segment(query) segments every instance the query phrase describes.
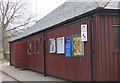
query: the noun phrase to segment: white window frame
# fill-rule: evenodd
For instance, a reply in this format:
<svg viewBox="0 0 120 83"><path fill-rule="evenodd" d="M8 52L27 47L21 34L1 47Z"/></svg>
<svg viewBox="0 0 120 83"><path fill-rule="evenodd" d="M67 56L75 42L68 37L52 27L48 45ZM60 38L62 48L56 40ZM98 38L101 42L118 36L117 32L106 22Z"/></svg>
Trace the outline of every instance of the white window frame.
<svg viewBox="0 0 120 83"><path fill-rule="evenodd" d="M57 54L64 54L65 52L65 38L64 37L60 37L58 38L57 39ZM60 43L61 41L60 40L62 39L62 43Z"/></svg>
<svg viewBox="0 0 120 83"><path fill-rule="evenodd" d="M51 38L50 40L49 38L49 53L55 53L56 51L55 38ZM50 45L50 42L52 42L52 45ZM53 51L52 49L53 47Z"/></svg>

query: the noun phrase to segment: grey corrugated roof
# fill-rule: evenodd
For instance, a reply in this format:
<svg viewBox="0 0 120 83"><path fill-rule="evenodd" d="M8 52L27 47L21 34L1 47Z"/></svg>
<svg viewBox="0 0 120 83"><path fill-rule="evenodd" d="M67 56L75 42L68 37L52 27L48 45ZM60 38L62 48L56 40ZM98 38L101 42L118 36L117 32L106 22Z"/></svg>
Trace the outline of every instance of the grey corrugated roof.
<svg viewBox="0 0 120 83"><path fill-rule="evenodd" d="M52 26L65 21L67 20L75 17L88 12L95 9L99 6L100 2L99 1L101 0L94 0L96 1L92 0L95 2L90 1L92 2L88 1L90 2L83 2L87 0L82 0L82 3L80 0L78 1L73 1L75 2L69 1L68 1L63 4L54 10L50 13L40 20L39 21L39 22L34 25L30 28L26 30L22 33L20 34L16 37L11 39L11 41L13 41L19 39L23 37L28 36L33 33L36 33L37 32L45 29ZM120 0L112 0L107 3L106 4L104 8L107 9L118 9L118 3Z"/></svg>
<svg viewBox="0 0 120 83"><path fill-rule="evenodd" d="M106 9L120 9L120 0L110 0L110 1L105 8Z"/></svg>

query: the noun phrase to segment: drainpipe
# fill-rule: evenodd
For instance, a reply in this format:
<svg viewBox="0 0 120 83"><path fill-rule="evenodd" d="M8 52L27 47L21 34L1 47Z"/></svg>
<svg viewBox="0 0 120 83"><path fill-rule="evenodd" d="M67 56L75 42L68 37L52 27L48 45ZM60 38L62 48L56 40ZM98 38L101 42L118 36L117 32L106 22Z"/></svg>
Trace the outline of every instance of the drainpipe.
<svg viewBox="0 0 120 83"><path fill-rule="evenodd" d="M10 56L9 61L10 59L10 65L12 65L11 62L11 43L9 41L9 49L10 53L9 58Z"/></svg>
<svg viewBox="0 0 120 83"><path fill-rule="evenodd" d="M44 77L46 77L46 48L45 50L46 46L46 33L44 33Z"/></svg>
<svg viewBox="0 0 120 83"><path fill-rule="evenodd" d="M93 51L94 53L93 48L93 44L92 46L93 42L92 44L93 40L92 42L93 36L93 20L91 15L89 18L90 33L90 70L91 74L90 72L91 76L91 81L94 81L94 69L93 56Z"/></svg>

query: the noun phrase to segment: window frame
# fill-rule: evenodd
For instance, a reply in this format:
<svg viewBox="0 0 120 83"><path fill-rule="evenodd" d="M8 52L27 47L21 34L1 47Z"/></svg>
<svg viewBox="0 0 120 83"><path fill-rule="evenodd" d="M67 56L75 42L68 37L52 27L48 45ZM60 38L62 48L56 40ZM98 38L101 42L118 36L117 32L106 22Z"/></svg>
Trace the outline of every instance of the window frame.
<svg viewBox="0 0 120 83"><path fill-rule="evenodd" d="M119 38L120 34L120 25L117 24L112 26L115 28L115 51L116 49L117 53L120 53L120 42L119 44L120 40L120 36Z"/></svg>
<svg viewBox="0 0 120 83"><path fill-rule="evenodd" d="M55 53L56 51L56 42L55 38L51 38L50 40L49 38L49 53ZM53 47L53 51L52 49ZM51 45L51 43L52 43L52 44Z"/></svg>

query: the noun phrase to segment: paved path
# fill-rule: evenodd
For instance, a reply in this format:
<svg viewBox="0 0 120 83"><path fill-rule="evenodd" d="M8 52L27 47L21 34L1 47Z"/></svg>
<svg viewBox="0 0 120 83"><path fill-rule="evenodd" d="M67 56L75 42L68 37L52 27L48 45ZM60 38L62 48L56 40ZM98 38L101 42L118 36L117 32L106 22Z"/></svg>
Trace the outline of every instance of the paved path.
<svg viewBox="0 0 120 83"><path fill-rule="evenodd" d="M0 72L1 73L2 73L2 81L18 81L14 79L8 75L7 74Z"/></svg>
<svg viewBox="0 0 120 83"><path fill-rule="evenodd" d="M14 66L9 66L8 64L3 64L1 69L0 67L0 70L7 74L11 76L19 81L66 81L64 80L49 76L45 77L44 76L44 75L33 71L27 70L22 70L14 68Z"/></svg>
<svg viewBox="0 0 120 83"><path fill-rule="evenodd" d="M2 72L0 72L0 83L2 82ZM2 65L0 63L0 71L2 69Z"/></svg>

